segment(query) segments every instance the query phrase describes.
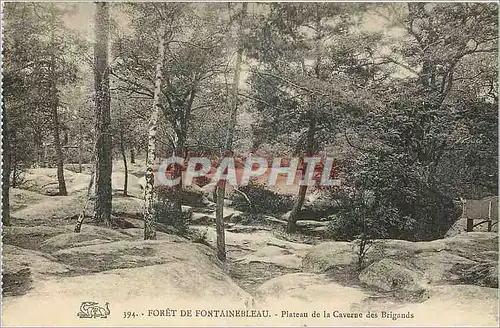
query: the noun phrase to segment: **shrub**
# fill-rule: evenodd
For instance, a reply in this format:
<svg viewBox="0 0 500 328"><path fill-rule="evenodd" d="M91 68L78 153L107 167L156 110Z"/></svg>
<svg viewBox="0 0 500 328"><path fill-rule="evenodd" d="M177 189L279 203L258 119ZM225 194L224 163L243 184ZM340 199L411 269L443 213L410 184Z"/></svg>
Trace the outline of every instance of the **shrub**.
<svg viewBox="0 0 500 328"><path fill-rule="evenodd" d="M173 198L168 197L164 194L159 194L156 201L154 205L154 211L156 222L172 228L176 234L184 236L188 233L188 229L190 221L190 213L185 213L179 210L179 206Z"/></svg>
<svg viewBox="0 0 500 328"><path fill-rule="evenodd" d="M247 196L252 205L250 205L248 201L244 196L237 192L233 193L233 206L240 211L252 212L254 208L257 213L274 214L285 213L292 208L294 201L293 196L280 194L266 188L265 184L252 181L247 185L238 189Z"/></svg>
<svg viewBox="0 0 500 328"><path fill-rule="evenodd" d="M190 238L193 243L197 243L205 245L210 247L210 245L207 239L207 236L208 230L201 231L197 230L193 231L192 230Z"/></svg>
<svg viewBox="0 0 500 328"><path fill-rule="evenodd" d="M459 210L448 195L441 192L441 187L437 181L427 178L426 169L421 163L400 155L387 155L371 154L367 156L361 156L347 171L342 190L336 190L337 196L342 199L342 205L337 214L330 217L331 222L329 229L334 238L340 240L354 240L365 232L363 227L368 219L371 223L371 238L380 238L403 239L415 241L442 238L459 215Z"/></svg>

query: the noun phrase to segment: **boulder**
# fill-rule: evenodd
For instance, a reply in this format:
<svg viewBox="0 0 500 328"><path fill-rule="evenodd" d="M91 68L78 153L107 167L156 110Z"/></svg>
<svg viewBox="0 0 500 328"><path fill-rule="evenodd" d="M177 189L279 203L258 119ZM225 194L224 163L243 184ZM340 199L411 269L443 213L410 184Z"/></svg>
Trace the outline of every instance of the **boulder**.
<svg viewBox="0 0 500 328"><path fill-rule="evenodd" d="M455 267L459 265L468 267L476 264L476 262L460 256L452 254L448 251L443 251L439 252L426 252L415 254L414 257L409 257L408 262L410 263L421 272L427 280L433 283L444 281L457 282L460 277L456 272Z"/></svg>
<svg viewBox="0 0 500 328"><path fill-rule="evenodd" d="M383 259L374 263L373 263L363 270L359 275L359 280L369 286L385 291L396 291L400 290L407 291L421 291L425 289L426 283L421 272L407 268L404 264L390 259Z"/></svg>
<svg viewBox="0 0 500 328"><path fill-rule="evenodd" d="M131 309L138 304L144 305L145 316L139 318L148 320L146 309L162 308L193 309L227 308L244 309L251 296L234 283L222 269L212 250L203 245L188 243L175 243L163 240L154 241L121 241L97 245L77 247L56 252L56 256L61 260L75 263L82 267L103 270L107 272L90 273L80 276L60 277L43 281L33 281L32 289L24 297L3 299L2 320L3 325L48 326L53 325L54 316L58 316L58 324L73 325L82 321L75 316L82 302L86 300L95 301L102 305L109 301L110 310L116 314L108 318L115 324L121 326L126 325L126 321L120 321L121 309ZM29 316L25 315L28 308L37 308ZM165 322L165 317L161 317L161 322ZM175 324L181 325L182 321Z"/></svg>
<svg viewBox="0 0 500 328"><path fill-rule="evenodd" d="M290 269L295 269L297 270L301 268L302 258L293 252L285 248L272 245L268 245L259 249L254 253L246 256L238 260L244 263L254 263L256 262L272 264L282 267Z"/></svg>
<svg viewBox="0 0 500 328"><path fill-rule="evenodd" d="M426 292L428 299L420 303L414 303L403 306L399 306L398 312L404 312L409 311L414 314L415 319L411 325L426 326L475 326L473 327L485 326L498 327L498 289L482 287L470 285L443 285L439 286L434 286Z"/></svg>
<svg viewBox="0 0 500 328"><path fill-rule="evenodd" d="M54 236L74 231L74 226L61 226L57 227L37 226L3 226L3 244L12 245L28 249L39 250L44 241Z"/></svg>
<svg viewBox="0 0 500 328"><path fill-rule="evenodd" d="M11 213L12 217L22 221L22 224L31 226L40 225L60 225L60 222L55 220L67 220L78 217L85 201L83 195L70 195L68 196L56 196L48 197L42 201L38 202L27 207Z"/></svg>
<svg viewBox="0 0 500 328"><path fill-rule="evenodd" d="M304 203L301 209L298 214L298 220L314 220L323 219L337 212L339 207L339 201L324 195L321 195L316 197L308 197Z"/></svg>
<svg viewBox="0 0 500 328"><path fill-rule="evenodd" d="M356 263L357 259L353 244L346 242L325 242L316 246L309 251L303 260L302 265L303 270L307 272L322 273L333 267L342 266L347 266Z"/></svg>
<svg viewBox="0 0 500 328"><path fill-rule="evenodd" d="M144 194L144 187L141 182L139 178L134 175L129 173L127 176L127 194L134 197L142 198ZM112 174L112 189L118 194L123 194L124 183L125 181L125 176L124 172L113 171Z"/></svg>
<svg viewBox="0 0 500 328"><path fill-rule="evenodd" d="M55 196L59 194L57 175L57 168L34 168L26 171L23 176L23 181L19 188L35 192L44 195L51 196ZM85 173L76 173L70 170L64 169L64 175L68 194L72 194L79 193L86 190L90 179L90 175Z"/></svg>
<svg viewBox="0 0 500 328"><path fill-rule="evenodd" d="M191 257L193 261L207 261L207 256L212 258L212 251L204 245L187 243L185 239L180 238L176 238L171 240L155 240L151 241L137 240L123 240L92 245L61 249L51 254L61 262L85 269L91 270L96 272L101 271L106 271L114 269L130 268L178 262ZM192 257L195 252L197 255Z"/></svg>
<svg viewBox="0 0 500 328"><path fill-rule="evenodd" d="M47 196L31 191L18 188L10 188L9 193L9 201L11 213L41 201L46 200Z"/></svg>
<svg viewBox="0 0 500 328"><path fill-rule="evenodd" d="M115 230L105 228L91 225L83 225L80 233L68 232L56 235L46 240L41 244L41 248L48 251L55 251L68 248L97 244L101 244L123 240L133 240L133 237Z"/></svg>
<svg viewBox="0 0 500 328"><path fill-rule="evenodd" d="M36 251L24 249L16 246L8 245L3 245L3 255L2 276L3 288L2 293L7 296L22 295L32 288L32 284L34 280L46 279L48 275L58 275L68 273L72 271L71 266L59 263L49 255Z"/></svg>
<svg viewBox="0 0 500 328"><path fill-rule="evenodd" d="M460 279L462 283L481 286L494 288L498 288L498 266L497 262L487 262L485 263L481 263L470 266L462 270Z"/></svg>
<svg viewBox="0 0 500 328"><path fill-rule="evenodd" d="M28 267L32 274L38 277L48 274L58 274L70 272L70 266L61 263L57 263L55 258L47 254L37 251L24 249L16 246L8 245L4 245L3 250L3 270L5 275L13 272L17 272Z"/></svg>
<svg viewBox="0 0 500 328"><path fill-rule="evenodd" d="M367 293L357 288L342 286L330 280L326 275L305 273L290 273L269 280L257 288L256 293L256 297L260 304L271 305L273 304L278 305L283 309L283 302L286 301L286 308L290 305L294 305L298 307L309 308L312 303L317 308L349 310L355 304L361 302L368 296Z"/></svg>

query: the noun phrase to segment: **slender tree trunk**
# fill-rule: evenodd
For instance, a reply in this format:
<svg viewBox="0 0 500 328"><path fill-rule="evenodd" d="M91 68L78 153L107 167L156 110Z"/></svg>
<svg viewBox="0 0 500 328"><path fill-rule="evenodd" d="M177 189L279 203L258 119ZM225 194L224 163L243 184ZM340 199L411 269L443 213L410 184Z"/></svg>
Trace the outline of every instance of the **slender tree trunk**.
<svg viewBox="0 0 500 328"><path fill-rule="evenodd" d="M43 167L45 168L49 167L48 164L48 158L47 149L47 145L44 141L43 146Z"/></svg>
<svg viewBox="0 0 500 328"><path fill-rule="evenodd" d="M234 70L230 101L231 101L229 126L227 132L224 151L225 156L232 155L234 134L236 123L238 104L238 91L240 78L243 49L239 44L236 59ZM216 225L217 247L217 255L220 260L226 260L225 240L224 217L223 209L224 203L226 185L226 181L221 181L218 185L216 191ZM237 40L239 42L242 36L242 21L239 21ZM242 17L246 16L247 7L247 3L242 3Z"/></svg>
<svg viewBox="0 0 500 328"><path fill-rule="evenodd" d="M54 138L54 146L56 155L57 171L57 175L59 190L59 195L66 196L67 192L64 175L64 161L62 148L60 140L59 120L58 115L58 102L59 101L55 100L53 105L52 112L52 117L54 126L53 130Z"/></svg>
<svg viewBox="0 0 500 328"><path fill-rule="evenodd" d="M124 140L123 131L120 131L120 149L123 161L124 167L124 181L123 192L123 196L128 196L128 173L127 160L126 156Z"/></svg>
<svg viewBox="0 0 500 328"><path fill-rule="evenodd" d="M54 54L51 55L50 70L50 79L51 88L50 86L52 100L51 103L52 119L53 129L54 147L56 155L57 171L57 175L59 191L59 195L66 196L67 192L64 175L64 161L62 148L60 138L60 127L58 113L59 102L59 98L56 81L57 78L55 72L56 67L55 58ZM51 35L51 39L52 45L54 42L54 31L52 31Z"/></svg>
<svg viewBox="0 0 500 328"><path fill-rule="evenodd" d="M182 188L183 184L182 179L182 171L181 166L176 164L174 170L173 179L179 178L180 183L174 186L173 187L173 191L171 194L171 199L169 199L170 207L172 213L170 214L178 217L182 217ZM185 144L187 132L187 124L185 124L186 120L181 126L180 130L176 131L177 140L175 149L174 151L176 156L183 158L185 158Z"/></svg>
<svg viewBox="0 0 500 328"><path fill-rule="evenodd" d="M10 151L9 156L9 177L10 187L15 188L17 187L17 175L18 177L17 170L17 165L18 167L17 158L15 152ZM9 131L9 137L11 137L11 140L15 142L16 138L16 134L15 130L13 131ZM12 180L10 180L10 176L12 176Z"/></svg>
<svg viewBox="0 0 500 328"><path fill-rule="evenodd" d="M217 186L216 191L217 198L216 199L216 231L217 257L222 261L226 260L225 237L225 229L224 224L223 211L225 192L225 181L221 181Z"/></svg>
<svg viewBox="0 0 500 328"><path fill-rule="evenodd" d="M296 232L297 226L296 224L299 213L304 203L308 187L307 185L300 186L297 198L291 211L287 215L287 232L292 233ZM309 158L313 155L315 148L315 143L316 121L314 110L311 106L316 102L311 100L309 111L309 122L306 141L306 154ZM317 78L321 80L321 72L320 68L321 64L321 44L322 38L321 23L321 19L319 7L317 7L316 16L316 56L315 73Z"/></svg>
<svg viewBox="0 0 500 328"><path fill-rule="evenodd" d="M88 206L88 204L91 200L92 196L91 195L91 191L94 184L95 176L95 167L93 164L93 166L89 183L87 191L87 197L82 210L77 220L77 224L76 224L74 232L76 233L80 233L83 222L84 222L86 210Z"/></svg>
<svg viewBox="0 0 500 328"><path fill-rule="evenodd" d="M131 164L135 164L135 151L134 147L131 147L130 150L130 160Z"/></svg>
<svg viewBox="0 0 500 328"><path fill-rule="evenodd" d="M79 130L78 149L78 169L79 173L82 173L82 166L83 146L83 125L82 120L83 119L79 118Z"/></svg>
<svg viewBox="0 0 500 328"><path fill-rule="evenodd" d="M94 65L96 116L96 167L95 175L96 177L95 190L94 219L97 222L103 222L110 227L111 224L112 192L111 173L112 175L112 143L110 109L109 76L108 67L108 49L109 27L109 11L108 4L104 2L96 3L95 29L96 41L94 49Z"/></svg>
<svg viewBox="0 0 500 328"><path fill-rule="evenodd" d="M297 198L292 209L289 213L287 219L287 232L292 233L296 232L296 224L299 213L304 203L306 194L307 193L308 185L300 186ZM314 144L316 124L314 117L310 117L310 119L307 134L306 146L307 150L306 152L308 157L312 157L314 150Z"/></svg>
<svg viewBox="0 0 500 328"><path fill-rule="evenodd" d="M11 154L9 129L6 111L5 112L5 107L2 112L3 120L2 128L2 224L6 226L10 224L10 211L9 192L10 186L11 164Z"/></svg>
<svg viewBox="0 0 500 328"><path fill-rule="evenodd" d="M155 147L159 109L161 89L162 72L165 53L164 45L165 41L165 29L163 21L161 21L158 33L159 38L158 43L158 56L156 65L154 98L152 112L149 122L148 128L149 132L147 154L146 158L147 166L146 171L145 202L145 207L144 222L145 220L144 237L145 240L152 239L156 239L156 229L155 225L156 217L154 211L154 177L155 155Z"/></svg>
<svg viewBox="0 0 500 328"><path fill-rule="evenodd" d="M74 232L78 234L81 230L82 225L84 221L86 212L88 206L91 201L95 201L95 195L92 195L92 189L95 184L95 179L96 163L92 161L91 171L91 175L87 190L87 195L86 200L78 218L76 223ZM92 155L92 158L95 159L95 154L97 147L97 140L94 144Z"/></svg>

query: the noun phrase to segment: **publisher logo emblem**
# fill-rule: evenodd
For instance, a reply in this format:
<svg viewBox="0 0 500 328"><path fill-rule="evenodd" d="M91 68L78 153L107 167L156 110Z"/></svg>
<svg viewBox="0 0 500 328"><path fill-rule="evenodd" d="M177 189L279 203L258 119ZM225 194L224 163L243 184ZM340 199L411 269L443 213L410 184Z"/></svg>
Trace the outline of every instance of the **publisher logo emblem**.
<svg viewBox="0 0 500 328"><path fill-rule="evenodd" d="M105 307L99 306L97 302L87 301L83 301L80 307L80 311L76 314L80 318L107 318L107 317L110 313L109 307L109 303L107 301L104 306Z"/></svg>

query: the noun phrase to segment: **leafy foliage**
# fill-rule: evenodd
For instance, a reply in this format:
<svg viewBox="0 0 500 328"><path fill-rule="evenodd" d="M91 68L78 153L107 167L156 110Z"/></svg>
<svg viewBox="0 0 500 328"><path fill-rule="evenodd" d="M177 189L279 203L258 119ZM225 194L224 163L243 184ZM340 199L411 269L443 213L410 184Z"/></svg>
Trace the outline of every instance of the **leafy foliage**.
<svg viewBox="0 0 500 328"><path fill-rule="evenodd" d="M253 205L251 207L246 198L240 194L236 192L233 195L233 206L237 209L241 211L253 212L255 208L259 213L274 214L284 213L291 209L293 205L293 196L280 194L266 188L265 184L263 184L251 181L247 186L244 186L238 189L245 194Z"/></svg>

